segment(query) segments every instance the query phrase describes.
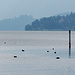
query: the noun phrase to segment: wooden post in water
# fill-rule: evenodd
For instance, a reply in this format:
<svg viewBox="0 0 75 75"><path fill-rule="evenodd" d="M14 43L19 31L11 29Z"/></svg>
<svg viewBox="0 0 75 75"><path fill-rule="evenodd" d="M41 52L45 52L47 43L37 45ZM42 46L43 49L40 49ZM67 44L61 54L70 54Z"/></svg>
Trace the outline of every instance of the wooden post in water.
<svg viewBox="0 0 75 75"><path fill-rule="evenodd" d="M71 55L71 30L69 30L69 58Z"/></svg>
<svg viewBox="0 0 75 75"><path fill-rule="evenodd" d="M69 48L71 48L71 30L69 30Z"/></svg>

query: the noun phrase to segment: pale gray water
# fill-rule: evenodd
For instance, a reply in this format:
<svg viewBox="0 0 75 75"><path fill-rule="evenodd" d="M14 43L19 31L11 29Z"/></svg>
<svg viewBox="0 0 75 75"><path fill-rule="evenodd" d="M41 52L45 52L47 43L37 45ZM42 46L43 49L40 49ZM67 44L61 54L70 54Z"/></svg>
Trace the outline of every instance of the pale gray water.
<svg viewBox="0 0 75 75"><path fill-rule="evenodd" d="M75 33L73 30L72 33L72 45L71 54L71 58L69 58L69 51L68 42L69 44L68 40L69 38L68 39L69 34L68 36L68 31L38 31L36 32L34 31L35 32L31 31L33 32L27 31L12 31L14 32L10 31L11 32L7 31L6 32L4 31L0 31L0 75L74 75L75 73ZM61 57L59 58L61 59L56 59L57 56ZM17 55L17 58L14 58L14 55ZM26 51L22 52L22 50L23 49ZM56 54L53 53L56 51ZM54 48L54 50L51 49ZM48 51L50 52L47 52Z"/></svg>

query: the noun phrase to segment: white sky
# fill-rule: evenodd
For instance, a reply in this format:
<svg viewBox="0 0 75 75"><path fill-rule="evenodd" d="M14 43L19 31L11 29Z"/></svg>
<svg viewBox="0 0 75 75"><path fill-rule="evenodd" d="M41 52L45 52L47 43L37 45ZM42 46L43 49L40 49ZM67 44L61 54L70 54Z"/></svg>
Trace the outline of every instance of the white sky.
<svg viewBox="0 0 75 75"><path fill-rule="evenodd" d="M11 18L17 16L15 17L22 15L31 15L35 18L49 17L57 14L65 12L69 12L73 11L74 13L75 9L75 0L0 0L0 20L8 18Z"/></svg>

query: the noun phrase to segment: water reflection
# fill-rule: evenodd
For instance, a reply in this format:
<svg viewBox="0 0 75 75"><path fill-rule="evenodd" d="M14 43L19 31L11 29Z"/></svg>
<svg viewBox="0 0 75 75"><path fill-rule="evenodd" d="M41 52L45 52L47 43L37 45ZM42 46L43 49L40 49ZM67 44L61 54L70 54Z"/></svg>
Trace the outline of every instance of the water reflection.
<svg viewBox="0 0 75 75"><path fill-rule="evenodd" d="M71 47L69 47L69 58L71 58Z"/></svg>

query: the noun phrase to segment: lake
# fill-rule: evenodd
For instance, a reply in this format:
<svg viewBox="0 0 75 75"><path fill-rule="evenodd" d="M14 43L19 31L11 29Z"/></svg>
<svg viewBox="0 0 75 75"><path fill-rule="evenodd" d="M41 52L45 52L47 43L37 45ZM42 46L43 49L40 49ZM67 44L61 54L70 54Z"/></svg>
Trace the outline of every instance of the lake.
<svg viewBox="0 0 75 75"><path fill-rule="evenodd" d="M72 38L71 45L72 45L71 48L71 53L69 57L69 32L67 31L0 31L0 75L74 75L75 73L75 31L72 31L71 34L71 40ZM56 57L59 57L59 59L56 59Z"/></svg>

